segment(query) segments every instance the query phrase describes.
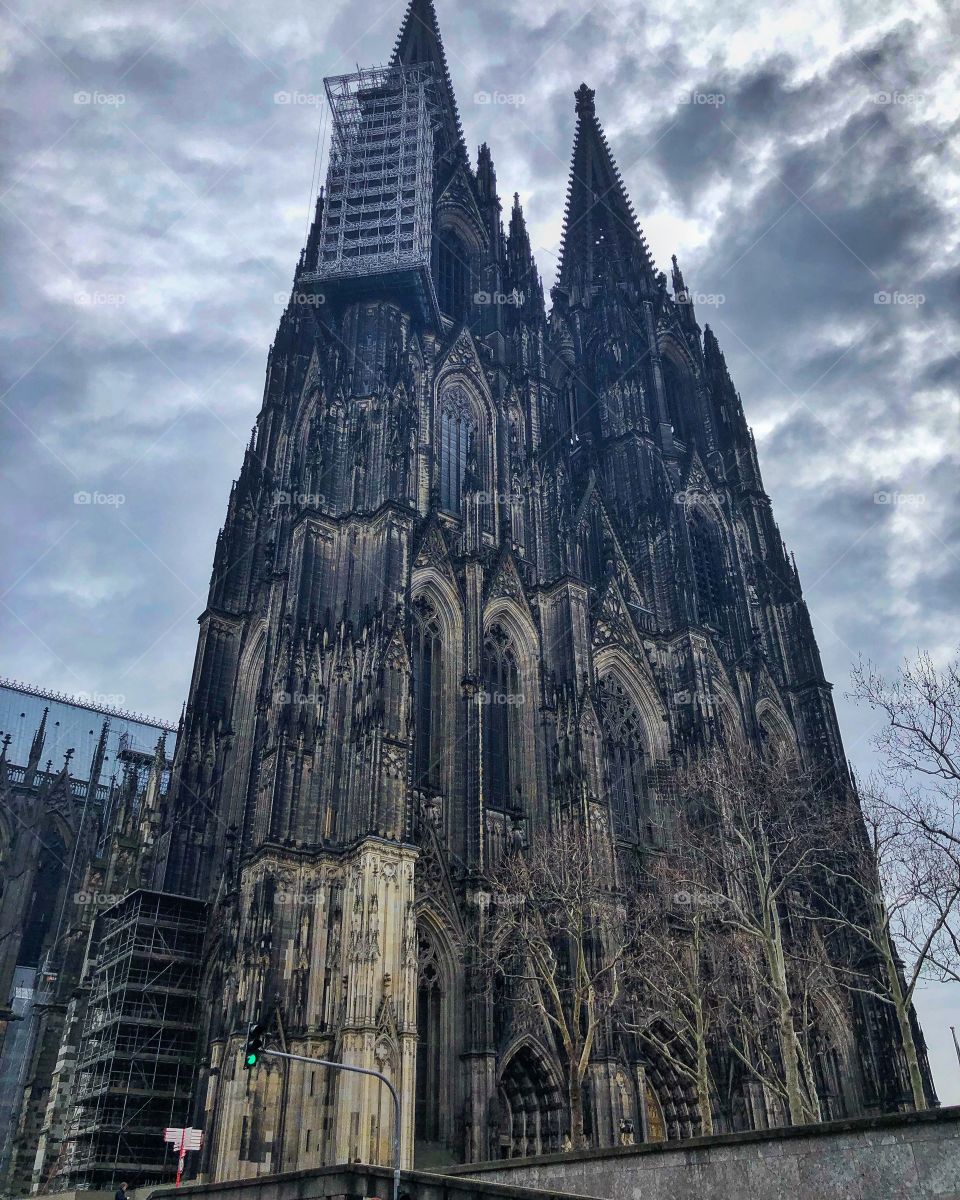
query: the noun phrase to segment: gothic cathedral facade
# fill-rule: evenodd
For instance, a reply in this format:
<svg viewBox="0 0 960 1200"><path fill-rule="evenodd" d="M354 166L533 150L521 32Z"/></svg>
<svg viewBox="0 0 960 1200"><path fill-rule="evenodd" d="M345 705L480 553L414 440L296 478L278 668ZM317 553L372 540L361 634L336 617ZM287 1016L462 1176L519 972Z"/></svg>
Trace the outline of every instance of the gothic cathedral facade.
<svg viewBox="0 0 960 1200"><path fill-rule="evenodd" d="M665 776L677 762L733 732L758 747L773 741L809 762L845 763L837 722L794 562L785 550L762 485L754 442L716 337L700 325L675 259L670 280L654 266L585 84L576 93L576 128L558 276L548 312L519 201L503 216L490 149L469 160L431 0L412 0L389 66L326 81L334 121L329 174L269 358L262 407L221 530L165 815L156 835L154 889L204 900L210 913L201 976L201 1059L191 1122L208 1131L200 1172L221 1179L351 1160L390 1161L391 1108L376 1080L267 1060L255 1073L240 1064L246 1023L269 1012L272 1038L286 1050L371 1068L391 1077L402 1095L404 1162L466 1161L560 1149L564 1143L563 1062L546 1032L478 986L462 949L484 871L511 847L531 844L575 796L595 836L624 851L655 838ZM595 1145L614 1145L626 1121L644 1137L695 1135L700 1125L687 1088L637 1047L611 1039L589 1068L588 1133ZM829 1116L884 1110L903 1089L881 1034L852 1007L837 1018ZM727 1127L773 1121L746 1081Z"/></svg>

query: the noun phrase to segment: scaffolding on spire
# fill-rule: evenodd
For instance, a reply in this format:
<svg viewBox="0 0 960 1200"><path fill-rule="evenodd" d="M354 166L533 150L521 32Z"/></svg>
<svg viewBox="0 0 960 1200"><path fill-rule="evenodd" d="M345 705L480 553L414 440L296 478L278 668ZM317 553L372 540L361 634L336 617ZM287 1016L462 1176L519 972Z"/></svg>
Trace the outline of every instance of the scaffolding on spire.
<svg viewBox="0 0 960 1200"><path fill-rule="evenodd" d="M355 288L375 275L380 286L413 286L424 310L432 314L437 310L430 270L434 147L434 132L440 121L436 71L431 63L370 68L324 80L333 120L333 133L316 263L308 262L302 280Z"/></svg>

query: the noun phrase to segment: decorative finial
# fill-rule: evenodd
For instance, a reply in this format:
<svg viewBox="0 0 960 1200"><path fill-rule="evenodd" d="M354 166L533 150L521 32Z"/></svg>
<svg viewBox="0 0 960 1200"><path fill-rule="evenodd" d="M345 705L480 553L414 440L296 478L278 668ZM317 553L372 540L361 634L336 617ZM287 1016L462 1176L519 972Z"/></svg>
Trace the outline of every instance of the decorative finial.
<svg viewBox="0 0 960 1200"><path fill-rule="evenodd" d="M594 101L595 95L595 91L587 86L586 83L582 83L580 87L575 94L577 116L595 116L595 106Z"/></svg>
<svg viewBox="0 0 960 1200"><path fill-rule="evenodd" d="M675 298L680 302L686 302L688 298L682 273L678 263L677 257L674 253L672 256L672 279Z"/></svg>

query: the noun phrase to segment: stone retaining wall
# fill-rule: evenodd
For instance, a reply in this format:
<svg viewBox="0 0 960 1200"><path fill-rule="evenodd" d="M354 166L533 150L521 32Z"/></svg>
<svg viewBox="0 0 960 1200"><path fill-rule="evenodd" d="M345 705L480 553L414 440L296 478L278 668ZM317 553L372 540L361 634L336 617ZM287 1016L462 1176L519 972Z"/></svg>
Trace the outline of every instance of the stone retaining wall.
<svg viewBox="0 0 960 1200"><path fill-rule="evenodd" d="M146 1200L392 1200L393 1174L388 1168L360 1164L349 1164L214 1183L185 1185L178 1190L167 1186L149 1189ZM402 1171L399 1196L404 1200L582 1200L584 1194L566 1195L555 1187L545 1191L534 1191L506 1180L481 1182L465 1177L454 1177L418 1171ZM589 1200L602 1200L601 1196Z"/></svg>
<svg viewBox="0 0 960 1200"><path fill-rule="evenodd" d="M707 1137L678 1142L544 1156L447 1168L450 1175L540 1189L555 1189L614 1200L931 1200L960 1200L960 1106L918 1113L830 1122L821 1125Z"/></svg>

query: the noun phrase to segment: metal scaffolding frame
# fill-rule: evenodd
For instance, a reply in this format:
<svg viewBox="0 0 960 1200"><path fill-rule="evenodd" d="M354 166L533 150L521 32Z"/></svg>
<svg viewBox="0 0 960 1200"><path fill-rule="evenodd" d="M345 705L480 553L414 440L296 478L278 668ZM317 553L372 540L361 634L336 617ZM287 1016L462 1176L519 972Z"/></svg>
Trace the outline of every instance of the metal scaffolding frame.
<svg viewBox="0 0 960 1200"><path fill-rule="evenodd" d="M95 967L77 1064L73 1117L58 1175L61 1188L104 1188L134 1176L142 1184L172 1179L176 1164L162 1138L164 1127L186 1124L195 1080L197 1045L197 1003L206 920L203 901L139 889L102 914Z"/></svg>
<svg viewBox="0 0 960 1200"><path fill-rule="evenodd" d="M440 121L436 74L431 64L380 66L324 80L332 115L333 129L316 263L308 263L305 278L320 281L355 280L376 275L395 277L411 273L420 277L420 287L426 299L433 300L430 281L431 229L435 133Z"/></svg>

